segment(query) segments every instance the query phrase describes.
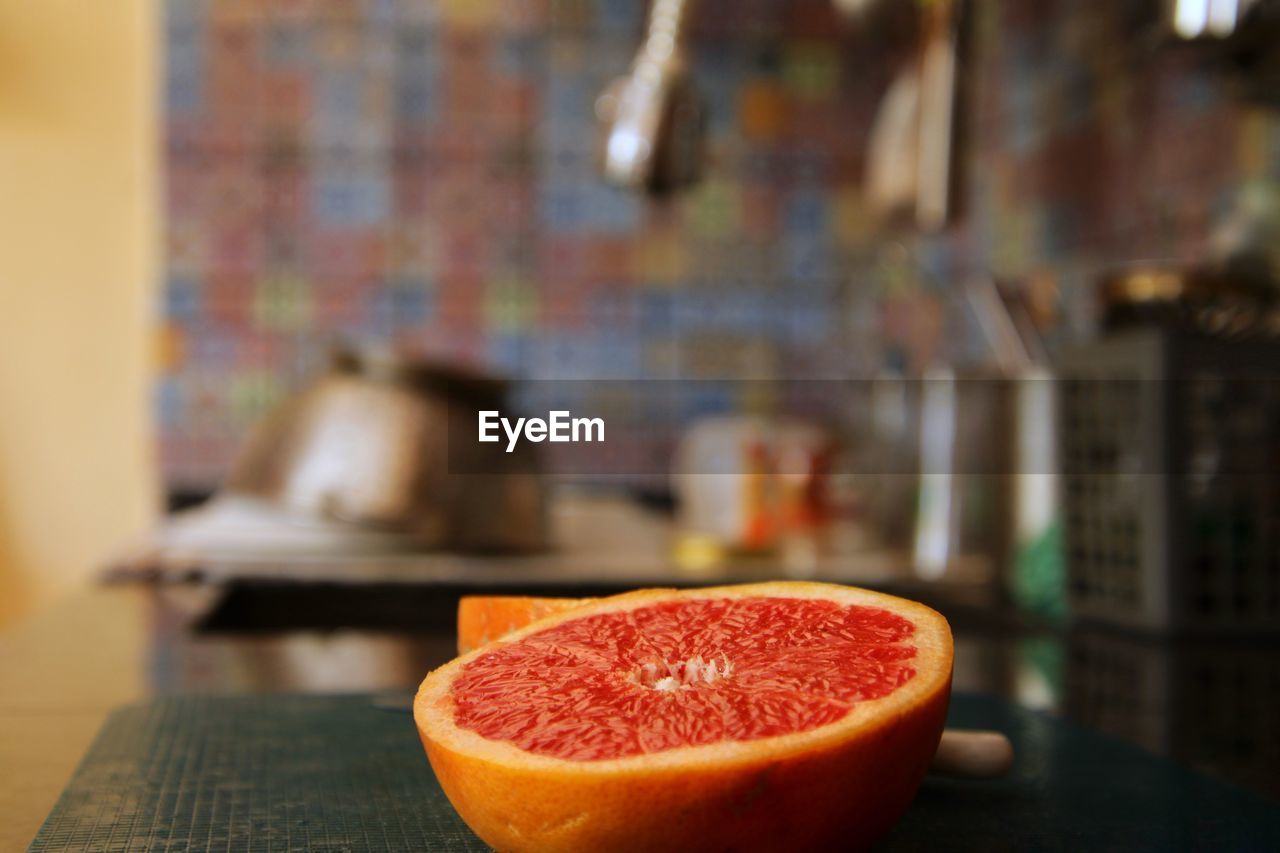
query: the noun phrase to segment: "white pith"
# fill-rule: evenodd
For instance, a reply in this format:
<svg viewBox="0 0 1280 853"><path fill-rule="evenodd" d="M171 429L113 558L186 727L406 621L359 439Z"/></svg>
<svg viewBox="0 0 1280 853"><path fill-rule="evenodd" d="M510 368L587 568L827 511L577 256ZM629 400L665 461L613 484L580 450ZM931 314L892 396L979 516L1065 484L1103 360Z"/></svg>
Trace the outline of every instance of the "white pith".
<svg viewBox="0 0 1280 853"><path fill-rule="evenodd" d="M682 689L695 689L699 684L712 685L731 676L733 671L732 663L723 654L719 663L714 659L706 660L700 655L696 655L684 661L655 663L651 662L643 664L637 672L632 673L630 680L644 687L664 692L670 692Z"/></svg>

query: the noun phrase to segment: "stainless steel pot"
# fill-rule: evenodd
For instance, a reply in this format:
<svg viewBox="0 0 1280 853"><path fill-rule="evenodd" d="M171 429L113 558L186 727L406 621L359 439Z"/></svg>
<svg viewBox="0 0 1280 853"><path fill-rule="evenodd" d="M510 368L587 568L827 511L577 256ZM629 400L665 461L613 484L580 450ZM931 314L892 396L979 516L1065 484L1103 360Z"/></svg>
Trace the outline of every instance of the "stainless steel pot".
<svg viewBox="0 0 1280 853"><path fill-rule="evenodd" d="M451 454L449 436L475 435L478 410L503 408L507 383L497 378L444 365L348 351L335 354L329 371L268 415L253 432L234 465L226 491L266 499L286 509L369 528L403 533L424 547L477 551L527 552L544 549L547 542L546 494L535 449L525 442L509 454L479 456L475 442L454 441Z"/></svg>

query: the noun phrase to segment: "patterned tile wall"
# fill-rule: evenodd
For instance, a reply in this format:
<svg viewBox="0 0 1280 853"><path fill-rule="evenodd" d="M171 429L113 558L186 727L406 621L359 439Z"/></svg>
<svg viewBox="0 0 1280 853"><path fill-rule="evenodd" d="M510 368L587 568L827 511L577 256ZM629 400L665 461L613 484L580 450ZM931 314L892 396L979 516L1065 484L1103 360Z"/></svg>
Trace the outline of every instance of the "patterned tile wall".
<svg viewBox="0 0 1280 853"><path fill-rule="evenodd" d="M163 467L170 485L202 486L218 482L248 424L318 367L334 341L382 343L536 378L642 378L837 377L975 355L981 344L952 307L957 284L981 270L1018 278L1049 270L1064 283L1062 334L1088 323L1087 280L1100 268L1137 257L1190 258L1200 252L1209 231L1245 191L1275 192L1280 175L1280 123L1273 114L1235 104L1222 81L1187 54L1145 54L1131 43L1137 2L973 1L961 222L940 237L914 237L877 230L860 194L868 127L896 58L837 18L828 0L702 0L694 38L697 80L711 103L710 168L705 183L672 203L651 204L601 185L594 172L592 99L633 57L646 3L620 0L167 0L165 101L167 246L156 403ZM733 406L732 390L707 408Z"/></svg>

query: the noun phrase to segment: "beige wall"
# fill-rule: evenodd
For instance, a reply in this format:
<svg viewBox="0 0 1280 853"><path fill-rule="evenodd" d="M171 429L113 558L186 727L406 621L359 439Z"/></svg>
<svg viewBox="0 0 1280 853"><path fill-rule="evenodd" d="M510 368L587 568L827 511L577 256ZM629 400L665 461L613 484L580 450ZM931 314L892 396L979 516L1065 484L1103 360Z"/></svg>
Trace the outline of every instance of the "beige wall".
<svg viewBox="0 0 1280 853"><path fill-rule="evenodd" d="M93 571L111 549L146 527L154 508L154 465L149 444L147 387L152 289L155 277L156 203L155 108L158 24L153 0L0 0L0 624L10 621Z"/></svg>

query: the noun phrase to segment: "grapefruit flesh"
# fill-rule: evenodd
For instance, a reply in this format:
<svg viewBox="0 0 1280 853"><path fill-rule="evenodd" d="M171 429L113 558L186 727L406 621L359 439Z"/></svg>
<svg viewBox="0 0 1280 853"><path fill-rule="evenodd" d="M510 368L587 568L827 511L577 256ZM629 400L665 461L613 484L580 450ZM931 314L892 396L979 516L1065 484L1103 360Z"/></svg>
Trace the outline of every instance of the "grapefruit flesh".
<svg viewBox="0 0 1280 853"><path fill-rule="evenodd" d="M636 592L567 608L457 659L426 677L415 702L415 717L427 754L448 797L477 835L500 850L672 849L818 849L863 847L883 832L908 805L936 749L950 686L951 639L943 617L919 604L854 588L805 583L771 583L703 590Z"/></svg>

